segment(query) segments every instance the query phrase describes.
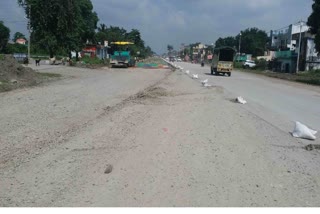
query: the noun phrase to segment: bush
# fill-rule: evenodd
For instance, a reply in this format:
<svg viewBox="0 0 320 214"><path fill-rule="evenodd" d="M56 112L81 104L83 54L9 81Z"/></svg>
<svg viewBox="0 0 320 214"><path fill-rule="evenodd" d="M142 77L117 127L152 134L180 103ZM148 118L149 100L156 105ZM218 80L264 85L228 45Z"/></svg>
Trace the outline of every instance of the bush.
<svg viewBox="0 0 320 214"><path fill-rule="evenodd" d="M81 60L84 64L95 65L104 64L104 60L102 60L97 57L91 58L93 57L91 57L86 56L81 59Z"/></svg>
<svg viewBox="0 0 320 214"><path fill-rule="evenodd" d="M234 68L243 68L243 62L235 62L234 64Z"/></svg>
<svg viewBox="0 0 320 214"><path fill-rule="evenodd" d="M255 60L256 65L255 69L258 70L266 70L268 67L268 63L265 59L261 59L259 60Z"/></svg>

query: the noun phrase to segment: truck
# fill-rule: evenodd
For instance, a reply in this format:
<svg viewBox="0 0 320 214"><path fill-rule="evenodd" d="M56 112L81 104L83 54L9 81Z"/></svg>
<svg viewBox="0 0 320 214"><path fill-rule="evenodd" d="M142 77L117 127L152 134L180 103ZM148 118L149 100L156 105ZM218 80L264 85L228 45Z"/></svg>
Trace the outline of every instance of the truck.
<svg viewBox="0 0 320 214"><path fill-rule="evenodd" d="M129 45L133 45L135 43L128 42L124 42L120 41L118 42L112 42L111 44L113 48L113 53L110 58L110 63L111 67L122 67L126 68L135 66L135 60L133 59L127 46Z"/></svg>
<svg viewBox="0 0 320 214"><path fill-rule="evenodd" d="M230 77L234 67L234 62L236 51L234 48L230 47L223 47L215 49L215 55L213 59L213 61L211 65L211 75L217 75L221 74L225 75L226 74Z"/></svg>

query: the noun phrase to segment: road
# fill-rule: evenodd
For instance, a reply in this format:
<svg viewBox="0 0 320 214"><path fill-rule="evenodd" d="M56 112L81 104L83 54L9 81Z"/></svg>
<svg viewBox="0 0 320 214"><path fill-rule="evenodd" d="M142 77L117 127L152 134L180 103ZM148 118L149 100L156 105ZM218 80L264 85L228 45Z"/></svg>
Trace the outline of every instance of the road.
<svg viewBox="0 0 320 214"><path fill-rule="evenodd" d="M286 121L290 123L289 125L292 126L292 122L299 121L312 127L317 130L320 130L320 87L308 86L303 84L290 82L241 72L234 72L231 79L223 76L214 76L210 75L210 68L206 67L202 68L198 64L178 63L182 67L194 73L200 74L199 79L209 79L212 84L224 87L229 94L226 96L234 97L241 96L251 103L250 107L250 111L254 113L282 129L283 123L279 124L272 119L282 118L278 121ZM270 118L270 116L274 116L276 118Z"/></svg>
<svg viewBox="0 0 320 214"><path fill-rule="evenodd" d="M309 106L319 101L319 92L317 88L299 85L249 74L235 72L231 78L210 76L207 68L202 68L198 65L180 63L184 68L200 75L200 79L208 78L213 87L203 88L198 80L194 80L181 71L130 69L106 69L94 70L60 67L43 71L63 74L63 79L37 87L19 90L0 94L0 206L75 207L175 207L193 207L294 206L320 206L320 159L319 150L307 151L303 148L311 142L293 138L289 133L293 128L293 121L298 120L319 129L319 109ZM239 94L249 101L247 105L236 104L233 100ZM105 173L109 165L113 166L111 173ZM305 101L309 104L305 110Z"/></svg>

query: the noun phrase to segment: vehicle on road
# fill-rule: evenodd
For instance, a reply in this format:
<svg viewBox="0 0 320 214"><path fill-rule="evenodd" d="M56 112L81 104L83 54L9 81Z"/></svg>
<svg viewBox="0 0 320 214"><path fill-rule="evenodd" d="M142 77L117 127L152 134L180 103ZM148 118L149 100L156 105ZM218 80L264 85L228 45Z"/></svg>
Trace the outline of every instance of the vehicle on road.
<svg viewBox="0 0 320 214"><path fill-rule="evenodd" d="M215 49L215 56L211 66L211 74L213 75L226 74L230 77L234 67L234 62L236 50L234 48L225 46L227 47L223 47Z"/></svg>
<svg viewBox="0 0 320 214"><path fill-rule="evenodd" d="M243 64L243 68L255 68L256 66L256 65L255 61L251 60L246 60Z"/></svg>
<svg viewBox="0 0 320 214"><path fill-rule="evenodd" d="M175 62L176 61L175 57L169 57L169 61L171 62Z"/></svg>
<svg viewBox="0 0 320 214"><path fill-rule="evenodd" d="M111 54L111 58L110 63L111 67L122 67L126 68L135 66L135 61L131 56L130 51L129 51L127 46L129 45L133 45L135 43L127 42L120 41L118 42L112 42L111 44L114 50L112 56ZM124 49L126 50L123 50Z"/></svg>

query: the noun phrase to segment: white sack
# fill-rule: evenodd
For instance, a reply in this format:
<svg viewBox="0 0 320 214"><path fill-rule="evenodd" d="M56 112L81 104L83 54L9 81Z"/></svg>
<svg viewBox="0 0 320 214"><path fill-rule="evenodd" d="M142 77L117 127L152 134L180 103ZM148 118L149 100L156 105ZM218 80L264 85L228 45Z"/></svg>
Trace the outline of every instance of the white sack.
<svg viewBox="0 0 320 214"><path fill-rule="evenodd" d="M317 131L313 130L309 128L305 125L299 122L296 122L294 131L292 133L293 137L298 138L308 139L311 140L315 140L316 138Z"/></svg>
<svg viewBox="0 0 320 214"><path fill-rule="evenodd" d="M202 83L204 85L208 83L208 79L204 80L200 83Z"/></svg>
<svg viewBox="0 0 320 214"><path fill-rule="evenodd" d="M199 79L198 74L193 74L192 77L194 79L198 79L198 77Z"/></svg>
<svg viewBox="0 0 320 214"><path fill-rule="evenodd" d="M235 100L239 103L241 104L245 104L248 102L241 97L239 97Z"/></svg>

